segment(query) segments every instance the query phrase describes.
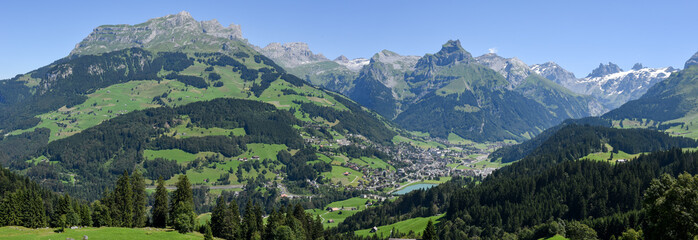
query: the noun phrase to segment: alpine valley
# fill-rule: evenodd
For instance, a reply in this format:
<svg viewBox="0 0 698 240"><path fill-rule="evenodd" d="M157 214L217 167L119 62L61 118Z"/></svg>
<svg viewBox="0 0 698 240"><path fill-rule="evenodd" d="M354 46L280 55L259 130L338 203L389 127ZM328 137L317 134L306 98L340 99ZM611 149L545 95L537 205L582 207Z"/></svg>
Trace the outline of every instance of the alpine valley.
<svg viewBox="0 0 698 240"><path fill-rule="evenodd" d="M243 37L241 25L224 26L215 20L198 21L185 11L133 25L105 25L97 27L66 56L35 70L0 81L0 217L0 239L92 238L99 239L427 239L696 239L698 227L698 52L681 69L635 66L626 72L613 63L603 64L582 79L553 62L529 65L515 57L508 58L492 53L474 57L456 40L447 40L438 52L409 57L384 49L368 59L340 56L331 60L301 42L255 46Z"/></svg>

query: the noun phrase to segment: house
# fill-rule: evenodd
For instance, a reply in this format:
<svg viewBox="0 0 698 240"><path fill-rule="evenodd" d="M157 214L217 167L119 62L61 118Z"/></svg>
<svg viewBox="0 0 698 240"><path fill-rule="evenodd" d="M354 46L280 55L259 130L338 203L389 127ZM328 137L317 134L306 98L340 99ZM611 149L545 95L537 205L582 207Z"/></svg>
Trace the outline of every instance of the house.
<svg viewBox="0 0 698 240"><path fill-rule="evenodd" d="M369 232L370 233L374 233L378 231L378 228L375 226L372 228L371 229Z"/></svg>
<svg viewBox="0 0 698 240"><path fill-rule="evenodd" d="M333 223L336 222L332 219L330 219L326 222L329 223Z"/></svg>
<svg viewBox="0 0 698 240"><path fill-rule="evenodd" d="M625 159L619 159L618 158L617 163L624 163L628 161Z"/></svg>
<svg viewBox="0 0 698 240"><path fill-rule="evenodd" d="M330 212L332 212L337 211L342 209L339 208L334 207L336 208L334 208L328 207L326 210Z"/></svg>
<svg viewBox="0 0 698 240"><path fill-rule="evenodd" d="M344 172L343 175L345 176L347 176L351 173L347 172Z"/></svg>
<svg viewBox="0 0 698 240"><path fill-rule="evenodd" d="M261 158L258 156L254 156L253 155L252 160L258 160Z"/></svg>

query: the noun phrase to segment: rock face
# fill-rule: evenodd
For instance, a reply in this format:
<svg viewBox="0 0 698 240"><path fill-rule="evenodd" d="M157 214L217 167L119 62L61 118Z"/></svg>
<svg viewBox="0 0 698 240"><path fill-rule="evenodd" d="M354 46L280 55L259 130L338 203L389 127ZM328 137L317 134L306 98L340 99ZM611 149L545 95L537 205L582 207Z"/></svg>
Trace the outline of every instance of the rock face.
<svg viewBox="0 0 698 240"><path fill-rule="evenodd" d="M685 64L684 69L689 68L691 66L698 65L698 52L697 52L688 60L687 60Z"/></svg>
<svg viewBox="0 0 698 240"><path fill-rule="evenodd" d="M319 62L322 61L330 61L326 57L321 54L314 54L309 48L307 43L300 42L282 43L271 43L260 50L261 53L287 68L293 68L301 65Z"/></svg>
<svg viewBox="0 0 698 240"><path fill-rule="evenodd" d="M362 68L351 89L348 90L346 94L354 100L374 110L380 114L388 118L394 118L397 114L403 110L401 101L413 97L408 85L405 81L405 73L413 71L420 57L414 56L403 56L387 50L383 50L373 56L368 64Z"/></svg>
<svg viewBox="0 0 698 240"><path fill-rule="evenodd" d="M619 66L613 63L609 62L608 64L599 64L599 67L598 67L591 72L587 77L588 78L600 77L619 72L623 71Z"/></svg>
<svg viewBox="0 0 698 240"><path fill-rule="evenodd" d="M531 70L579 94L590 95L594 97L607 109L614 109L631 100L637 99L641 96L653 85L667 78L676 70L670 67L662 68L646 68L639 63L635 63L632 70L624 71L619 67L613 63L601 64L595 69L586 78L576 78L572 73L565 70L555 63L550 62L545 64L533 65Z"/></svg>
<svg viewBox="0 0 698 240"><path fill-rule="evenodd" d="M507 80L510 84L508 89L513 89L518 86L529 76L531 72L531 68L519 59L515 58L504 58L494 53L490 53L477 57L476 58L477 62L494 70L503 75Z"/></svg>
<svg viewBox="0 0 698 240"><path fill-rule="evenodd" d="M348 90L352 87L354 81L363 67L369 64L369 60L364 58L350 59L342 55L332 61L321 54L316 54L311 51L307 43L297 42L293 43L272 43L263 48L255 48L260 52L285 68L288 72L304 79L312 84L322 86L329 89L346 94Z"/></svg>
<svg viewBox="0 0 698 240"><path fill-rule="evenodd" d="M584 93L585 87L577 82L577 78L573 73L568 71L557 64L553 62L547 62L543 64L536 64L531 66L531 70L536 73L569 89L576 93Z"/></svg>
<svg viewBox="0 0 698 240"><path fill-rule="evenodd" d="M604 117L612 119L647 119L662 122L679 119L675 123L689 124L689 120L681 120L681 118L688 116L694 116L698 111L698 68L694 67L698 58L698 54L687 61L684 69L672 74L667 78L655 84L647 89L645 94L639 98L628 102L604 115ZM675 71L671 68L671 72Z"/></svg>
<svg viewBox="0 0 698 240"><path fill-rule="evenodd" d="M159 51L197 51L201 52L222 51L235 51L237 44L245 44L240 26L232 24L225 28L216 20L198 22L187 12L183 11L177 14L151 19L144 23L133 25L104 25L96 28L86 38L76 45L69 55L73 56L80 55L97 54L135 47Z"/></svg>
<svg viewBox="0 0 698 240"><path fill-rule="evenodd" d="M574 74L568 72L551 62L541 65L534 65L530 67L525 63L517 58L506 58L499 56L494 53L489 53L475 58L479 63L496 71L500 74L505 77L509 84L507 88L521 93L530 98L535 99L547 106L554 106L560 105L567 109L561 111L555 107L554 111L560 111L558 114L575 116L596 115L600 115L606 111L597 100L587 96L578 96L575 93L564 88L550 78L567 79L565 80L574 79ZM544 69L544 72L536 72L535 70Z"/></svg>
<svg viewBox="0 0 698 240"><path fill-rule="evenodd" d="M638 70L634 70L617 72L612 73L595 77L589 77L578 80L578 83L583 84L586 88L583 94L589 94L597 97L603 100L605 106L610 109L614 109L631 100L637 99L647 92L648 89L655 84L669 77L676 70L670 67L653 69L651 68L642 68Z"/></svg>

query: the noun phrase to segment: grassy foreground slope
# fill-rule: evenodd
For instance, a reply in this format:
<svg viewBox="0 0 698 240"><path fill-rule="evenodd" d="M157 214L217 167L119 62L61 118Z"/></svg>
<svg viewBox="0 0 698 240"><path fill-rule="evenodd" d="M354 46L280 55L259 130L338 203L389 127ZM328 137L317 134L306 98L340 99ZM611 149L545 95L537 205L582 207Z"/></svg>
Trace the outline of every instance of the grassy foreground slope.
<svg viewBox="0 0 698 240"><path fill-rule="evenodd" d="M109 227L95 228L91 227L78 229L67 229L62 233L55 233L53 229L31 229L22 227L9 226L0 228L0 239L12 240L13 239L22 240L69 239L67 238L78 239L83 239L83 236L88 236L89 239L124 239L137 240L160 239L184 240L193 239L202 239L203 235L197 232L193 232L185 234L181 234L171 229L143 228L123 228Z"/></svg>

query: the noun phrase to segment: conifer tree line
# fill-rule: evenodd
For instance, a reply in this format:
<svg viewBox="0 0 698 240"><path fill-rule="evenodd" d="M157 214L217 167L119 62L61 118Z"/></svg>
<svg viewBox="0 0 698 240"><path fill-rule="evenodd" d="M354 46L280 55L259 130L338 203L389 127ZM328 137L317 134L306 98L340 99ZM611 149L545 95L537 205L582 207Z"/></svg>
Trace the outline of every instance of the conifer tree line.
<svg viewBox="0 0 698 240"><path fill-rule="evenodd" d="M73 198L66 194L60 195L41 188L38 184L25 177L13 173L3 168L0 172L0 193L3 197L0 201L0 226L22 226L30 228L52 227L62 229L75 226L82 227L115 227L138 228L148 226L159 228L172 228L181 233L200 231L204 234L226 239L325 239L325 234L320 217L307 213L300 204L284 206L273 209L267 216L259 204L247 203L242 214L236 201L226 202L226 196L219 197L209 222L202 226L197 226L194 204L192 185L186 175L180 175L176 184L176 189L169 194L162 177L158 180L152 206L148 211L148 197L145 190L145 181L140 172L135 171L130 174L126 171L117 179L115 189L106 192L102 198L91 203ZM266 216L267 222L262 221Z"/></svg>
<svg viewBox="0 0 698 240"><path fill-rule="evenodd" d="M151 211L150 218L147 209L147 197L144 178L137 170L132 173L124 172L118 179L115 187L112 191L108 191L102 198L89 204L85 202L71 197L67 194L61 195L53 193L40 187L33 181L4 169L0 173L0 193L3 197L0 202L0 226L12 225L33 228L53 227L62 228L77 226L82 227L132 227L137 228L146 226L163 227L170 226L182 233L192 231L196 229L193 199L191 184L185 175L180 176L175 189L170 196L164 186L164 181L161 177L155 194L155 201Z"/></svg>
<svg viewBox="0 0 698 240"><path fill-rule="evenodd" d="M263 220L263 214L261 206L257 204L247 203L245 209L245 214L241 217L237 202L234 200L229 203L226 202L223 197L219 197L216 205L212 212L211 219L209 224L214 236L228 240L235 239L310 239L314 240L319 239L324 239L324 233L322 222L319 216L314 216L306 212L300 204L293 206L283 206L278 209L273 209L267 218L266 225Z"/></svg>

